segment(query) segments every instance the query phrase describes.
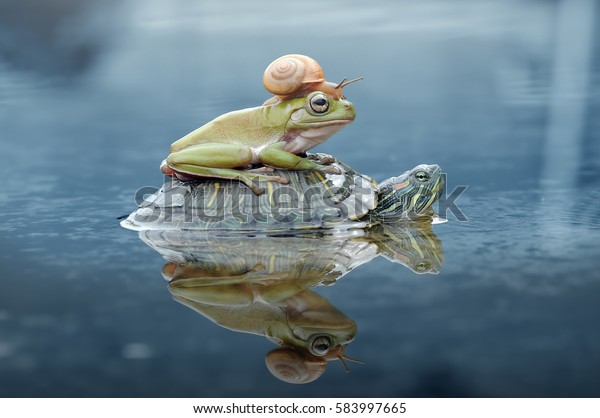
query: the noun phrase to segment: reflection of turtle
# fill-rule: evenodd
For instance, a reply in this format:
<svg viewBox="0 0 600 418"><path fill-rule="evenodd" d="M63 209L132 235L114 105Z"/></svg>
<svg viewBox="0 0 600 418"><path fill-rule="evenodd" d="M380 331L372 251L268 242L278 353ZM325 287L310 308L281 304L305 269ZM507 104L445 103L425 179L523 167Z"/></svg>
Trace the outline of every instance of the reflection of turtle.
<svg viewBox="0 0 600 418"><path fill-rule="evenodd" d="M126 228L136 230L159 229L198 230L275 233L301 229L305 230L327 228L338 230L370 226L392 219L415 218L432 214L431 206L440 195L444 182L440 168L436 165L420 165L398 177L387 179L379 185L369 177L356 172L342 162L332 162L342 174L326 174L316 171L275 171L275 175L284 174L290 180L289 184L267 183L267 193L257 196L239 182L225 181L216 179L184 182L173 180L167 181L160 190L147 198L121 225ZM321 154L315 154L310 157L328 161L335 161L332 157Z"/></svg>
<svg viewBox="0 0 600 418"><path fill-rule="evenodd" d="M268 236L257 236L226 234L219 235L207 234L203 231L150 230L140 231L140 238L161 254L168 262L163 269L163 275L169 282L169 290L175 299L219 325L234 331L263 335L280 346L266 355L267 368L279 379L292 383L305 383L315 380L324 372L328 361L349 359L344 352L344 347L354 339L356 332L356 323L310 289L316 286L333 284L349 271L371 260L380 254L389 260L405 265L418 273L438 273L444 256L440 241L432 231L431 224L426 222L400 222L377 225L372 228L349 230L335 234L310 233Z"/></svg>

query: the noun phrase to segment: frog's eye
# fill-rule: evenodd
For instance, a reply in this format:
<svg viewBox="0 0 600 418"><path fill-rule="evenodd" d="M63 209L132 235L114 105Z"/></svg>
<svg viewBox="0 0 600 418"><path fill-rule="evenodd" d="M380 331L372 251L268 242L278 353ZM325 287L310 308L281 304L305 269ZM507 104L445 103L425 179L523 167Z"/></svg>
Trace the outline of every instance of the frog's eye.
<svg viewBox="0 0 600 418"><path fill-rule="evenodd" d="M317 113L323 113L327 111L329 107L329 102L325 94L319 93L317 94L316 94L310 98L310 106L313 111Z"/></svg>
<svg viewBox="0 0 600 418"><path fill-rule="evenodd" d="M429 181L431 177L429 173L425 171L417 171L414 176L416 180L417 180L420 182L425 182Z"/></svg>
<svg viewBox="0 0 600 418"><path fill-rule="evenodd" d="M322 336L318 336L311 342L310 350L314 355L319 356L323 356L327 354L332 346L332 342L330 337L323 335Z"/></svg>

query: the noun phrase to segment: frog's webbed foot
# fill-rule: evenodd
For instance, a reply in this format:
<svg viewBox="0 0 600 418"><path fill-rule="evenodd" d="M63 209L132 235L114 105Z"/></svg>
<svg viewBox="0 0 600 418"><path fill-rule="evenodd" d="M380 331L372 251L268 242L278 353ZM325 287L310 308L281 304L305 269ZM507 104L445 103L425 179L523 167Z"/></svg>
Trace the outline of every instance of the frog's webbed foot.
<svg viewBox="0 0 600 418"><path fill-rule="evenodd" d="M264 188L260 187L258 183L266 181L271 182L275 182L283 184L288 184L290 180L285 177L281 176L267 175L252 173L246 172L248 171L236 170L240 172L239 173L237 178L242 182L248 186L255 194L259 195L265 192Z"/></svg>
<svg viewBox="0 0 600 418"><path fill-rule="evenodd" d="M260 166L262 167L250 168L243 171L245 171L249 173L263 174L268 173L272 173L274 170L274 168L266 166Z"/></svg>
<svg viewBox="0 0 600 418"><path fill-rule="evenodd" d="M289 180L287 177L278 175L266 174L264 173L273 173L275 170L275 168L267 166L263 166L255 168L243 170L244 175L246 175L256 180L261 181L266 181L277 182L283 184L288 184Z"/></svg>
<svg viewBox="0 0 600 418"><path fill-rule="evenodd" d="M327 165L323 165L318 168L317 167L317 171L324 172L324 173L338 175L342 173L340 169L334 166Z"/></svg>
<svg viewBox="0 0 600 418"><path fill-rule="evenodd" d="M314 162L318 165L315 170L329 174L341 174L341 170L337 167L330 165L336 162L336 159L332 156L328 154L322 153L318 153L314 154L309 154L306 158Z"/></svg>
<svg viewBox="0 0 600 418"><path fill-rule="evenodd" d="M336 159L332 156L328 154L322 153L317 153L313 154L308 154L307 158L317 163L322 165L335 163Z"/></svg>
<svg viewBox="0 0 600 418"><path fill-rule="evenodd" d="M263 163L273 167L294 170L314 170L330 174L340 174L341 172L338 168L330 165L325 165L335 161L334 158L326 154L312 154L305 158L291 153L284 150L285 143L277 143L267 147L260 152L259 157Z"/></svg>

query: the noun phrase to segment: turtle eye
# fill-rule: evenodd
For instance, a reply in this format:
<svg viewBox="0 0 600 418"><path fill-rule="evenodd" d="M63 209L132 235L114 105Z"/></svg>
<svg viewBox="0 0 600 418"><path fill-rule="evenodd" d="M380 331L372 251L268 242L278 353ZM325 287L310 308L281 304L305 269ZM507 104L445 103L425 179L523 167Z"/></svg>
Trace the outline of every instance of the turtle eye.
<svg viewBox="0 0 600 418"><path fill-rule="evenodd" d="M327 354L332 345L331 337L326 336L318 336L312 341L311 346L311 351L313 355L319 356L323 356Z"/></svg>
<svg viewBox="0 0 600 418"><path fill-rule="evenodd" d="M420 182L425 182L429 181L431 177L429 173L425 171L418 171L414 176L416 180L417 180Z"/></svg>
<svg viewBox="0 0 600 418"><path fill-rule="evenodd" d="M322 93L318 93L311 97L310 102L310 106L313 111L317 113L323 113L327 111L329 107L329 102L326 96Z"/></svg>
<svg viewBox="0 0 600 418"><path fill-rule="evenodd" d="M431 268L431 264L427 261L420 261L420 262L416 264L415 269L416 270L419 272L426 272L430 270Z"/></svg>

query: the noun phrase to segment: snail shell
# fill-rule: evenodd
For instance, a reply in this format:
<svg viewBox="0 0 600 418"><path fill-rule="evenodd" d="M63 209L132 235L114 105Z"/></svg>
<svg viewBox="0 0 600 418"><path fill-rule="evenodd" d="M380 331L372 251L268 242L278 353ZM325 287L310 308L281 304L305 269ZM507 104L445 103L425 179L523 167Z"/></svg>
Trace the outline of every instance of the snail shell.
<svg viewBox="0 0 600 418"><path fill-rule="evenodd" d="M267 68L263 75L263 83L268 91L283 98L287 98L296 96L307 90L317 90L319 85L325 82L325 76L320 66L317 61L307 56L298 54L289 54L281 57L272 62Z"/></svg>
<svg viewBox="0 0 600 418"><path fill-rule="evenodd" d="M309 383L319 378L325 370L328 362L323 358L316 357L307 352L298 350L288 347L280 347L267 353L265 360L268 370L277 378L285 382L295 384L300 384Z"/></svg>

